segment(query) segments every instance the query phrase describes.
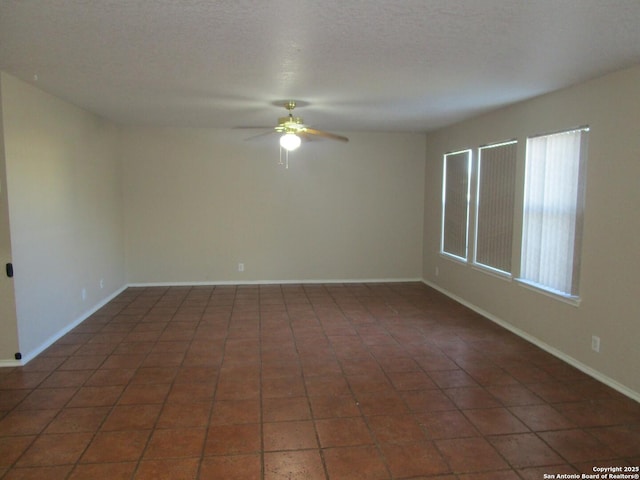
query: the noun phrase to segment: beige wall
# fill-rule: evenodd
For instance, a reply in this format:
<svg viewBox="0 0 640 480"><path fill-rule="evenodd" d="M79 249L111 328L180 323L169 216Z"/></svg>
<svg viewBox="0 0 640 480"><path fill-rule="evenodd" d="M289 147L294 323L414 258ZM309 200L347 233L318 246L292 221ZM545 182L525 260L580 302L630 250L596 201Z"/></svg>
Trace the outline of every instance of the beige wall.
<svg viewBox="0 0 640 480"><path fill-rule="evenodd" d="M13 263L15 268L15 293L20 350L27 358L36 353L124 285L121 174L118 127L7 75L2 73L2 106ZM82 298L83 288L87 295Z"/></svg>
<svg viewBox="0 0 640 480"><path fill-rule="evenodd" d="M640 349L637 342L640 337L640 257L637 246L640 235L640 217L638 210L640 195L640 66L638 66L473 119L428 135L425 185L424 274L425 280L545 344L585 367L605 376L640 399ZM524 160L524 143L528 135L557 131L582 125L590 125L585 218L580 295L582 300L578 308L526 288L514 281L506 281L442 257L438 254L441 216L442 156L445 152L515 138L520 142L519 169L520 193ZM591 350L591 335L601 336L601 350L598 354Z"/></svg>
<svg viewBox="0 0 640 480"><path fill-rule="evenodd" d="M351 141L346 144L324 140L307 143L291 156L289 170L278 165L279 153L276 136L245 141L253 132L237 130L191 129L154 129L132 128L124 136L124 169L127 273L129 283L140 283L349 280L374 279L420 279L422 275L423 184L425 156L424 135L376 133L347 133ZM244 273L238 272L238 262L246 264Z"/></svg>
<svg viewBox="0 0 640 480"><path fill-rule="evenodd" d="M4 269L6 264L12 262L10 229L4 147L2 104L0 101L0 267L3 271L0 271L0 366L15 364L13 360L15 353L19 351L18 333L17 328L14 283L13 279L6 277ZM2 97L2 84L0 80L0 100Z"/></svg>

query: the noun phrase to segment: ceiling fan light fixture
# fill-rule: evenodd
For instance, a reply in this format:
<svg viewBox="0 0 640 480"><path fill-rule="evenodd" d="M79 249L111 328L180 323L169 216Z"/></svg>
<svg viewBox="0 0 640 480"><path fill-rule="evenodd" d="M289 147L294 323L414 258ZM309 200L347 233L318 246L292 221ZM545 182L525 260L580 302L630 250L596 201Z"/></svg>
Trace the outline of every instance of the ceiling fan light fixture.
<svg viewBox="0 0 640 480"><path fill-rule="evenodd" d="M297 149L301 144L301 138L294 133L288 132L290 133L286 133L280 137L280 146L288 151L292 151Z"/></svg>

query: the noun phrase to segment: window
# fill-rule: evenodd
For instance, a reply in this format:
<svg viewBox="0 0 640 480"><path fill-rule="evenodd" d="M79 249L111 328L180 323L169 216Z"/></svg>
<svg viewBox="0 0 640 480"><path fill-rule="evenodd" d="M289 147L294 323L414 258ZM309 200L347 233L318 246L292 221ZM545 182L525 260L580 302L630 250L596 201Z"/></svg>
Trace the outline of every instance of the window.
<svg viewBox="0 0 640 480"><path fill-rule="evenodd" d="M502 143L479 148L478 162L476 206L476 224L474 256L475 263L503 273L511 274L513 231L514 205L516 170L516 159L517 141Z"/></svg>
<svg viewBox="0 0 640 480"><path fill-rule="evenodd" d="M566 296L577 297L579 274L585 180L585 160L588 128L584 128L566 132L529 138L527 142L523 219L523 227L521 261L521 279L538 287Z"/></svg>
<svg viewBox="0 0 640 480"><path fill-rule="evenodd" d="M468 227L470 182L471 150L446 154L444 158L443 179L443 212L441 246L441 252L463 260L467 260L468 240Z"/></svg>

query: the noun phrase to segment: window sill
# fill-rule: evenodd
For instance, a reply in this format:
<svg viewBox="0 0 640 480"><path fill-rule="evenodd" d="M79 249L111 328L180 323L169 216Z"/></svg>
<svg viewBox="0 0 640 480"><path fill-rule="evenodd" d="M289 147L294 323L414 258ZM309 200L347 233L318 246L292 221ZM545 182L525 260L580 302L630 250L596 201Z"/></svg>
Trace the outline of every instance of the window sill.
<svg viewBox="0 0 640 480"><path fill-rule="evenodd" d="M528 281L520 278L515 279L519 285L530 290L534 291L576 307L580 306L581 298L579 297L566 294L546 288L544 286L534 283Z"/></svg>
<svg viewBox="0 0 640 480"><path fill-rule="evenodd" d="M511 282L513 280L513 276L509 273L479 264L471 264L473 269L489 275L505 281Z"/></svg>
<svg viewBox="0 0 640 480"><path fill-rule="evenodd" d="M439 254L441 257L452 261L461 265L465 265L465 266L469 264L467 260L468 259L444 252L440 251Z"/></svg>

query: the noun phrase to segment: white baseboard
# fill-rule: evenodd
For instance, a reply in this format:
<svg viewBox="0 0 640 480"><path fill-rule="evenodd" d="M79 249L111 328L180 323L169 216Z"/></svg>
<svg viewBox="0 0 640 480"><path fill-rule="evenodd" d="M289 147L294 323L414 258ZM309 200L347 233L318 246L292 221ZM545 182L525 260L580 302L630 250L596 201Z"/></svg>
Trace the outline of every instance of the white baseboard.
<svg viewBox="0 0 640 480"><path fill-rule="evenodd" d="M471 303L441 287L428 281L423 279L423 283L447 296L518 336L523 339L547 352L595 379L628 397L640 403L640 393L633 390L604 374L598 371L539 339Z"/></svg>
<svg viewBox="0 0 640 480"><path fill-rule="evenodd" d="M3 368L18 367L23 365L23 362L19 360L0 360L0 368Z"/></svg>
<svg viewBox="0 0 640 480"><path fill-rule="evenodd" d="M128 284L127 287L141 288L148 287L196 286L230 286L253 285L276 285L280 284L284 285L299 284L365 284L388 283L400 283L417 282L422 283L424 279L418 278L393 278L385 279L376 278L372 279L317 279L295 280L261 280L241 281L237 280L229 281L212 281L190 282L136 282Z"/></svg>
<svg viewBox="0 0 640 480"><path fill-rule="evenodd" d="M377 278L373 279L338 279L290 280L233 281L197 282L165 282L131 283L125 285L98 303L64 328L44 341L41 345L29 352L22 352L22 360L0 359L0 368L7 367L16 367L23 366L41 353L66 334L68 333L101 308L112 300L129 287L160 287L183 286L207 286L246 285L258 285L263 284L267 285L286 284L339 284L380 283L395 283L422 282L423 280L419 278L398 278L384 279Z"/></svg>
<svg viewBox="0 0 640 480"><path fill-rule="evenodd" d="M393 278L391 279L338 279L289 280L237 281L199 282L170 282L132 283L125 285L84 313L72 323L49 338L38 347L30 352L24 353L21 360L0 360L0 368L7 367L17 367L25 365L31 360L48 348L54 343L104 306L128 288L133 287L208 286L278 284L360 284L421 282L445 295L513 333L518 336L569 364L604 384L640 403L640 393L633 390L535 337L439 286L424 279L414 278Z"/></svg>
<svg viewBox="0 0 640 480"><path fill-rule="evenodd" d="M25 365L31 360L37 356L66 334L68 333L116 297L128 287L125 285L82 314L76 319L64 328L45 340L40 346L29 352L22 352L22 360L15 360L15 364L9 360L0 361L0 367L5 366L21 366Z"/></svg>

